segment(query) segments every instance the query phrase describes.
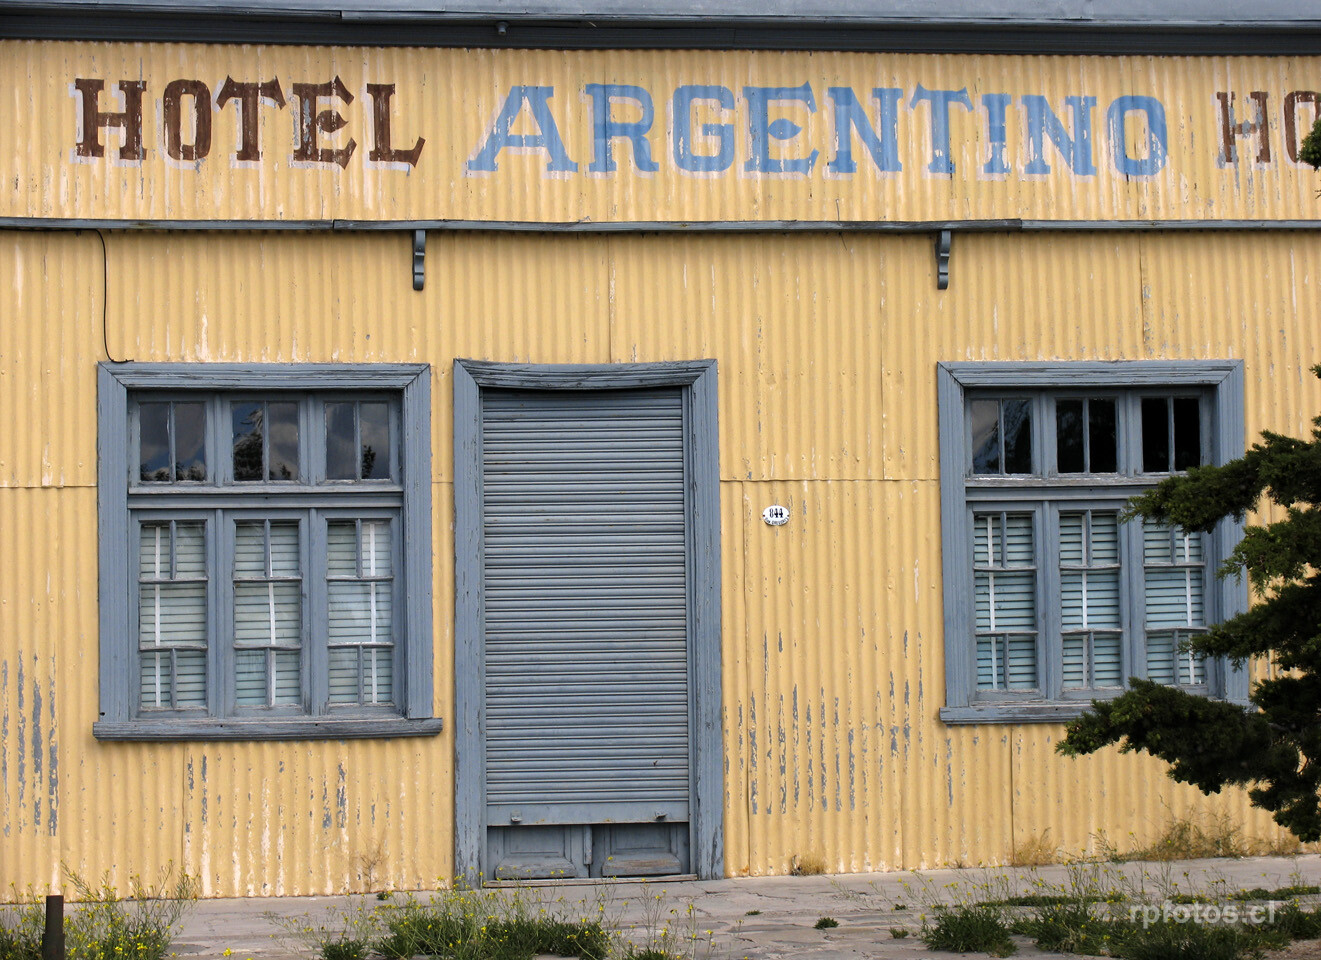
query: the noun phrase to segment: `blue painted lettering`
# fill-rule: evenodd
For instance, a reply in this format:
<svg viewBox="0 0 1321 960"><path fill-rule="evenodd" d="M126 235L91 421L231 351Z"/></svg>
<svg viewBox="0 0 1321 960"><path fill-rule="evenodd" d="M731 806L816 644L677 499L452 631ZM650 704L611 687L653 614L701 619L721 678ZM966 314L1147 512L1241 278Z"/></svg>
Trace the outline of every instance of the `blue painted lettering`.
<svg viewBox="0 0 1321 960"><path fill-rule="evenodd" d="M554 93L554 88L549 86L512 86L503 107L493 124L482 147L468 162L467 169L472 172L496 172L498 153L506 149L518 152L533 152L544 151L548 157L546 172L577 172L578 164L569 158L547 101ZM512 134L511 130L525 102L539 132L530 134Z"/></svg>
<svg viewBox="0 0 1321 960"><path fill-rule="evenodd" d="M1121 96L1113 101L1107 112L1107 123L1116 171L1126 176L1152 176L1164 167L1168 156L1167 127L1163 105L1155 98L1144 96ZM1130 112L1141 112L1145 114L1147 140L1145 157L1130 157L1127 152L1126 119Z"/></svg>
<svg viewBox="0 0 1321 960"><path fill-rule="evenodd" d="M660 168L651 156L650 145L646 137L654 122L654 106L651 94L640 86L621 84L604 84L594 83L585 85L584 92L593 100L594 156L588 170L594 173L611 173L618 169L612 151L613 139L622 138L631 142L635 168L644 172L655 172ZM641 119L627 122L613 119L611 115L612 106L622 100L632 100L641 109Z"/></svg>
<svg viewBox="0 0 1321 960"><path fill-rule="evenodd" d="M805 104L809 113L816 112L816 101L809 84L805 83L798 87L743 87L743 94L749 106L750 155L744 166L745 171L757 173L785 173L806 175L812 171L820 152L814 148L808 156L790 157L771 157L770 152L771 139L781 142L790 141L804 131L802 126L786 118L769 121L769 105L771 101L798 101Z"/></svg>
<svg viewBox="0 0 1321 960"><path fill-rule="evenodd" d="M909 104L914 110L920 101L928 101L930 106L931 140L932 157L928 167L929 172L951 176L955 168L951 155L950 116L950 103L957 103L971 111L972 105L966 89L954 90L929 90L919 83Z"/></svg>
<svg viewBox="0 0 1321 960"><path fill-rule="evenodd" d="M1007 109L1012 100L1012 95L1003 93L982 94L981 101L987 115L987 135L989 150L989 156L983 167L983 173L990 175L1001 175L1009 173L1010 168L1006 158L1006 115Z"/></svg>
<svg viewBox="0 0 1321 960"><path fill-rule="evenodd" d="M897 131L898 106L904 92L898 88L876 88L871 93L880 106L878 127L874 130L851 87L829 87L827 93L834 105L836 155L825 167L831 174L852 174L857 170L854 159L852 132L856 131L878 169L883 172L900 172L903 168L898 154Z"/></svg>
<svg viewBox="0 0 1321 960"><path fill-rule="evenodd" d="M1044 156L1044 140L1048 137L1075 175L1090 176L1096 174L1091 141L1091 113L1097 102L1095 97L1085 96L1065 97L1065 103L1073 117L1074 136L1069 135L1060 119L1054 112L1045 96L1037 95L1022 95L1021 102L1027 113L1029 147L1029 161L1023 171L1030 175L1049 174L1051 169Z"/></svg>
<svg viewBox="0 0 1321 960"><path fill-rule="evenodd" d="M673 154L676 165L683 171L694 173L722 172L728 170L734 159L734 132L731 123L705 123L700 126L700 135L716 140L716 152L712 154L698 154L694 152L693 135L693 104L700 101L712 101L723 110L732 110L735 105L734 95L728 87L709 85L682 85L676 88L672 98L673 136Z"/></svg>

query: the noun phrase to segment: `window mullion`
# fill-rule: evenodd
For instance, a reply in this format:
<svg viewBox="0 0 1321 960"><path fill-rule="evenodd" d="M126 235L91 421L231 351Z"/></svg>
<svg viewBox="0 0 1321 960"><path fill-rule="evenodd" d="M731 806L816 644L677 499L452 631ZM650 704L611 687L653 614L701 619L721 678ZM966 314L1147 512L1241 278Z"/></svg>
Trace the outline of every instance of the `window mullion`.
<svg viewBox="0 0 1321 960"><path fill-rule="evenodd" d="M1123 586L1126 593L1124 611L1127 641L1125 651L1128 661L1124 679L1126 685L1129 677L1147 678L1145 610L1145 571L1143 525L1144 521L1137 520L1121 525L1119 530L1121 554L1124 564Z"/></svg>
<svg viewBox="0 0 1321 960"><path fill-rule="evenodd" d="M328 670L328 587L326 577L327 571L328 541L325 515L319 510L311 507L307 514L307 526L304 592L307 623L306 679L309 714L318 715L327 713L329 693Z"/></svg>
<svg viewBox="0 0 1321 960"><path fill-rule="evenodd" d="M1059 506L1053 502L1045 501L1034 510L1034 522L1038 535L1037 561L1039 573L1037 579L1038 636L1038 682L1043 698L1058 699L1062 689L1062 661L1061 589L1059 539Z"/></svg>
<svg viewBox="0 0 1321 960"><path fill-rule="evenodd" d="M232 717L234 710L234 694L231 673L233 634L233 576L234 554L231 514L219 508L208 518L208 601L207 693L210 715L217 717Z"/></svg>

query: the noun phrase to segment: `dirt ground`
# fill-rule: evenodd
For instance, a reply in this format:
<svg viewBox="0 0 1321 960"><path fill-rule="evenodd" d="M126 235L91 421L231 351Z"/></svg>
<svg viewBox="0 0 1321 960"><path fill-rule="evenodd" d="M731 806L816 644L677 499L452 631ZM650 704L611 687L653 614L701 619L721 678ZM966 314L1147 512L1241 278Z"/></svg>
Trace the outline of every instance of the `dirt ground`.
<svg viewBox="0 0 1321 960"><path fill-rule="evenodd" d="M1285 949L1277 951L1269 951L1264 956L1264 960L1321 960L1321 940L1297 941Z"/></svg>

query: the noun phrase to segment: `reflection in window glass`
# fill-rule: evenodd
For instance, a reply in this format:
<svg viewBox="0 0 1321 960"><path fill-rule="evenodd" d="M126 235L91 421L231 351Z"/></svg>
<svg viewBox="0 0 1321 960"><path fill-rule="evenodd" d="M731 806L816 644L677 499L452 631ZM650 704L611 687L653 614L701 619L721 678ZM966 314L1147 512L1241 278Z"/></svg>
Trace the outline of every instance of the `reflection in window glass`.
<svg viewBox="0 0 1321 960"><path fill-rule="evenodd" d="M391 475L390 429L389 406L383 402L337 402L326 404L327 454L327 478L332 479L389 479Z"/></svg>
<svg viewBox="0 0 1321 960"><path fill-rule="evenodd" d="M994 474L1000 472L999 402L992 400L977 400L972 402L970 412L974 474Z"/></svg>
<svg viewBox="0 0 1321 960"><path fill-rule="evenodd" d="M1115 401L1110 399L1092 399L1087 401L1088 413L1088 449L1089 455L1088 472L1097 473L1113 473L1118 471L1117 444L1117 422Z"/></svg>
<svg viewBox="0 0 1321 960"><path fill-rule="evenodd" d="M1085 472L1084 411L1084 400L1058 400L1056 404L1057 460L1057 472L1062 473L1078 473Z"/></svg>
<svg viewBox="0 0 1321 960"><path fill-rule="evenodd" d="M1173 470L1182 471L1201 464L1200 419L1200 404L1196 398L1174 398L1172 402L1173 411L1174 457Z"/></svg>
<svg viewBox="0 0 1321 960"><path fill-rule="evenodd" d="M204 481L206 477L205 432L205 405L201 403L173 403L175 462L175 480Z"/></svg>
<svg viewBox="0 0 1321 960"><path fill-rule="evenodd" d="M1007 399L1003 400L974 400L970 405L970 416L974 474L1026 474L1032 472L1031 401L1026 399Z"/></svg>
<svg viewBox="0 0 1321 960"><path fill-rule="evenodd" d="M266 405L267 438L267 479L273 481L291 481L299 478L299 463L298 404L291 402L271 402Z"/></svg>
<svg viewBox="0 0 1321 960"><path fill-rule="evenodd" d="M1186 470L1202 462L1201 443L1200 400L1195 397L1148 397L1142 399L1143 467L1144 472L1169 472Z"/></svg>
<svg viewBox="0 0 1321 960"><path fill-rule="evenodd" d="M390 452L388 407L386 403L364 402L359 404L361 463L361 479L388 479L390 475Z"/></svg>
<svg viewBox="0 0 1321 960"><path fill-rule="evenodd" d="M1117 471L1117 438L1115 401L1103 398L1065 399L1056 401L1057 472L1062 474L1079 473L1112 473Z"/></svg>
<svg viewBox="0 0 1321 960"><path fill-rule="evenodd" d="M352 402L326 403L326 474L329 479L358 479L358 464L356 434L356 404Z"/></svg>
<svg viewBox="0 0 1321 960"><path fill-rule="evenodd" d="M147 402L139 404L139 479L148 482L203 481L207 479L205 444L205 405L197 402Z"/></svg>
<svg viewBox="0 0 1321 960"><path fill-rule="evenodd" d="M233 439L233 468L235 481L255 481L262 479L263 453L263 405L259 402L232 403Z"/></svg>
<svg viewBox="0 0 1321 960"><path fill-rule="evenodd" d="M297 403L249 401L232 404L234 475L235 481L292 481L298 479L298 407Z"/></svg>
<svg viewBox="0 0 1321 960"><path fill-rule="evenodd" d="M1024 399L1002 400L1002 426L1004 438L1004 473L1009 474L1027 474L1032 472L1031 417L1031 401Z"/></svg>
<svg viewBox="0 0 1321 960"><path fill-rule="evenodd" d="M140 449L139 453L140 479L147 482L167 482L173 479L169 423L169 403L151 402L139 404Z"/></svg>

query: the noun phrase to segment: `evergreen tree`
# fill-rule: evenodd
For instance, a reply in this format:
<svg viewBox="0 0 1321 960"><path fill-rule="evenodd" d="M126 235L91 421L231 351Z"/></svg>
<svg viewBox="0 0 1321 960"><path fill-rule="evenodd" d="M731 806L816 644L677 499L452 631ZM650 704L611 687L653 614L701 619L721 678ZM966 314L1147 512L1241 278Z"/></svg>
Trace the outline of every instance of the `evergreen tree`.
<svg viewBox="0 0 1321 960"><path fill-rule="evenodd" d="M1276 677L1256 682L1247 708L1134 678L1129 690L1114 700L1094 703L1091 711L1069 724L1067 737L1056 747L1061 753L1078 756L1117 742L1123 751L1142 750L1170 763L1169 776L1212 794L1227 785L1248 786L1251 803L1271 812L1275 820L1305 842L1321 838L1321 452L1321 416L1315 419L1310 441L1268 432L1241 458L1221 466L1201 467L1168 479L1129 503L1128 516L1207 533L1228 516L1241 520L1263 497L1285 509L1283 518L1267 525L1246 527L1243 539L1221 568L1220 576L1246 575L1260 598L1250 609L1192 638L1187 647L1197 654L1228 659L1239 667L1254 658L1269 658L1280 670Z"/></svg>

